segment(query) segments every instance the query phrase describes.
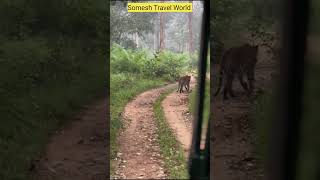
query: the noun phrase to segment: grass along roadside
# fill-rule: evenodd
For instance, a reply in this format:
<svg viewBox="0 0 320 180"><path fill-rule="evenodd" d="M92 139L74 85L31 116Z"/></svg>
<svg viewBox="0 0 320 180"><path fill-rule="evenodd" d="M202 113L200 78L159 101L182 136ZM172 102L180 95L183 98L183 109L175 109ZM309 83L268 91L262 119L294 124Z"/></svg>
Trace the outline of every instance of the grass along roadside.
<svg viewBox="0 0 320 180"><path fill-rule="evenodd" d="M208 79L206 80L205 95L204 106L203 119L205 123L209 120L210 106L210 80ZM195 111L195 106L197 95L197 87L196 85L194 89L189 95L189 101L188 107L190 112L194 115ZM204 126L203 128L205 128Z"/></svg>
<svg viewBox="0 0 320 180"><path fill-rule="evenodd" d="M165 164L165 168L168 170L170 179L187 179L188 177L187 166L187 162L184 156L184 153L182 148L180 144L176 139L174 135L165 118L161 103L165 98L165 97L173 91L173 89L170 89L165 93L160 96L156 101L153 108L154 109L155 117L158 129L157 128L158 133L158 137L160 148L161 154L164 159Z"/></svg>
<svg viewBox="0 0 320 180"><path fill-rule="evenodd" d="M13 88L9 91L0 88L0 113L1 117L0 136L0 179L14 179L19 180L28 179L32 179L32 172L28 169L33 166L34 161L43 156L47 144L51 135L58 129L65 125L75 113L82 109L82 105L90 103L103 96L104 78L104 70L100 67L104 64L103 60L101 63L93 63L86 67L86 71L82 71L78 76L71 81L66 82L62 80L48 80L50 83L35 87L23 92L23 88L19 89ZM12 80L11 84L17 82ZM21 85L19 82L15 84Z"/></svg>
<svg viewBox="0 0 320 180"><path fill-rule="evenodd" d="M133 98L137 95L149 89L165 85L165 81L160 79L146 79L136 75L119 73L119 74L111 74L110 95L110 104L111 124L110 143L111 175L114 175L115 165L113 159L115 158L118 149L117 142L118 133L122 125L122 119L121 115L124 110L125 105Z"/></svg>

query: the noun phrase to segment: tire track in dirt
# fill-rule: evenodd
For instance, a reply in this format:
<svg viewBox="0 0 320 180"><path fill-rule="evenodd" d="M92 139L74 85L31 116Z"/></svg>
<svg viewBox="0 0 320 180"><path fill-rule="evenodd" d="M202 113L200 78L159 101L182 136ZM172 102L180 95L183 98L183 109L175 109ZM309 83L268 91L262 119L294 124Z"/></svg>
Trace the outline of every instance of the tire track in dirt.
<svg viewBox="0 0 320 180"><path fill-rule="evenodd" d="M211 138L211 162L210 169L213 174L209 179L230 180L260 180L264 179L264 174L263 169L255 157L254 151L255 141L252 137L254 136L254 119L250 119L249 115L254 108L253 99L246 96L238 81L234 80L234 90L237 96L237 97L224 101L222 99L222 93L211 99L213 105L211 115L213 118ZM265 54L258 62L256 69L256 90L269 88L272 81L272 74L276 71L274 62L271 62ZM217 76L218 71L216 67L213 67L214 77ZM214 89L213 85L211 88Z"/></svg>
<svg viewBox="0 0 320 180"><path fill-rule="evenodd" d="M114 179L162 179L167 178L167 174L164 168L164 162L160 154L160 148L157 141L157 126L154 118L153 105L159 96L174 86L176 84L171 84L164 87L149 90L139 95L127 104L123 113L124 125L125 127L118 137L119 149L117 156L117 166Z"/></svg>
<svg viewBox="0 0 320 180"><path fill-rule="evenodd" d="M107 117L107 100L104 99L94 104L87 106L84 111L81 112L64 128L51 137L46 149L46 154L37 165L36 170L35 179L44 180L69 180L73 179L80 180L98 180L107 179L109 174L107 171L108 167L107 140L108 129L106 117Z"/></svg>
<svg viewBox="0 0 320 180"><path fill-rule="evenodd" d="M176 138L181 144L184 150L184 153L186 158L188 157L191 145L192 137L192 122L193 122L191 113L189 112L188 105L188 93L184 93L174 92L170 94L163 100L162 105L165 117ZM195 78L192 76L190 84L190 89L194 89L196 82L195 83Z"/></svg>

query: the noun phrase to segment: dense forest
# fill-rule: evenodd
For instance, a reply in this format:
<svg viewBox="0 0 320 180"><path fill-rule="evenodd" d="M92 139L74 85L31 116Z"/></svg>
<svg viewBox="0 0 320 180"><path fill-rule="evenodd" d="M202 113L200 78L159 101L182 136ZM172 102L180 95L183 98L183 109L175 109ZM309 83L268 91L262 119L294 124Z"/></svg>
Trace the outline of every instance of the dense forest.
<svg viewBox="0 0 320 180"><path fill-rule="evenodd" d="M111 101L111 154L115 157L116 149L115 136L121 124L119 119L124 106L134 95L149 88L163 85L168 81L176 80L179 75L192 70L197 66L197 50L199 46L199 30L201 19L201 11L195 11L192 17L174 13L163 16L159 14L129 14L118 9L126 7L123 3L111 3L111 9L108 1L68 0L1 0L0 5L0 114L1 121L0 132L0 179L29 179L35 163L41 155L50 135L59 127L65 124L65 120L76 110L93 99L106 94L109 65L111 65L111 96L119 101ZM247 42L263 45L275 52L279 48L268 42L279 37L282 1L268 0L216 0L211 2L211 17L210 22L212 57L214 63L218 63L224 51L229 48ZM308 69L305 101L306 107L302 135L301 163L298 168L300 179L317 179L317 156L320 152L315 133L319 124L317 110L320 96L312 96L320 91L317 79L319 70L318 55L312 54L308 59ZM256 110L258 138L257 149L262 161L266 157L267 135L270 117L264 114L270 113L272 91L260 93ZM310 36L317 41L320 30L319 15L320 2L312 0ZM114 15L109 20L109 12ZM163 45L160 41L166 41Z"/></svg>
<svg viewBox="0 0 320 180"><path fill-rule="evenodd" d="M70 0L2 0L0 4L0 112L1 119L0 134L0 179L28 179L35 161L43 151L49 135L58 127L65 123L64 121L73 111L94 98L105 94L106 85L108 55L108 37L109 7L107 1L98 0L94 1L80 0L76 1Z"/></svg>
<svg viewBox="0 0 320 180"><path fill-rule="evenodd" d="M126 104L134 97L140 93L151 88L162 86L167 83L175 82L179 77L197 70L200 41L200 31L203 10L202 3L198 1L193 2L193 8L195 9L193 13L128 13L126 7L126 2L117 2L112 2L110 8L110 40L111 44L110 51L110 93L112 97L110 101L111 123L111 174L114 174L115 168L114 161L117 157L118 147L117 138L119 135L119 131L123 126L122 113Z"/></svg>
<svg viewBox="0 0 320 180"><path fill-rule="evenodd" d="M279 17L279 10L281 7L281 2L270 0L265 1L259 0L243 0L239 1L225 0L216 0L211 3L211 16L210 20L211 40L213 43L213 48L215 52L213 55L214 62L219 63L223 52L229 48L245 43L267 46L274 50L272 39L278 38L280 18Z"/></svg>
<svg viewBox="0 0 320 180"><path fill-rule="evenodd" d="M163 50L169 50L177 53L188 52L192 52L199 48L200 39L200 30L202 19L202 3L198 1L193 2L193 6L194 10L193 13L128 13L126 7L126 3L117 1L112 3L111 10L112 17L110 20L110 37L112 43L116 43L127 49L145 48L154 52L160 49Z"/></svg>

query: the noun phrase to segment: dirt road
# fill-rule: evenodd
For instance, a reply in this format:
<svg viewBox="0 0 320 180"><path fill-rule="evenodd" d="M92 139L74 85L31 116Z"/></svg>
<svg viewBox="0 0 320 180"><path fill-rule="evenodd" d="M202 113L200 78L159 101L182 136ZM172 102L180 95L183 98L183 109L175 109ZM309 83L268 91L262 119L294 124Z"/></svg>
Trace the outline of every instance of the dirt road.
<svg viewBox="0 0 320 180"><path fill-rule="evenodd" d="M104 99L94 104L87 106L84 111L78 114L74 120L70 120L70 124L52 136L50 143L47 145L46 154L40 161L36 168L36 179L43 180L67 180L71 179L84 180L94 180L107 179L108 173L107 135L108 131L107 126L106 115L107 101ZM128 179L150 179L154 178L159 179L168 178L168 174L164 167L164 163L160 153L160 148L157 142L156 125L154 118L153 105L156 100L161 94L172 88L177 86L177 84L171 84L164 87L150 90L139 95L127 104L123 113L125 128L120 134L118 141L119 143L118 164L115 178ZM162 103L166 117L178 140L183 146L187 156L191 140L191 115L188 111L188 93L179 93L173 92ZM193 77L191 80L191 90L194 86L195 82Z"/></svg>
<svg viewBox="0 0 320 180"><path fill-rule="evenodd" d="M259 180L264 179L264 173L262 168L257 161L253 153L255 141L252 137L254 128L254 121L249 119L249 115L254 106L251 99L246 96L238 81L235 80L234 89L237 97L223 102L221 93L218 97L211 98L213 106L211 113L213 118L211 138L211 172L213 172L211 178L222 180ZM259 59L256 69L256 90L269 88L271 81L271 74L276 70L274 62L267 58L268 56L262 53L262 55ZM218 73L216 69L212 69L214 73Z"/></svg>
<svg viewBox="0 0 320 180"><path fill-rule="evenodd" d="M162 107L164 111L165 117L171 129L172 129L175 134L176 138L181 144L184 150L186 159L188 157L190 149L192 137L192 116L188 108L188 93L182 93L174 92L170 94L163 100L162 105ZM190 87L193 91L195 86L196 82L196 81L193 76L191 79L190 86Z"/></svg>
<svg viewBox="0 0 320 180"><path fill-rule="evenodd" d="M107 140L108 128L106 118L107 102L105 98L97 103L87 106L84 111L78 114L74 120L67 126L63 130L59 131L52 137L50 142L47 146L46 154L40 162L37 169L36 179L43 180L69 180L73 179L82 180L100 180L107 179L108 175L108 171Z"/></svg>
<svg viewBox="0 0 320 180"><path fill-rule="evenodd" d="M118 167L115 173L115 178L126 179L162 179L167 177L167 173L165 172L163 159L160 154L160 148L157 142L157 136L156 131L157 129L155 119L154 121L153 105L157 98L163 93L176 85L172 84L164 87L150 90L139 95L126 105L123 115L125 126L124 131L121 132L118 140L119 144L118 159Z"/></svg>
<svg viewBox="0 0 320 180"><path fill-rule="evenodd" d="M160 95L173 87L177 87L177 84L171 84L164 87L150 90L139 95L133 100L126 105L123 116L126 121L124 131L120 133L120 137L118 139L119 144L118 163L118 167L115 173L117 178L124 179L159 179L168 178L167 170L164 167L164 163L157 140L158 135L156 134L157 126L154 118L153 105ZM186 93L181 94L173 92L163 101L162 106L170 126L174 131L178 139L184 147L186 153L188 152L191 140L191 124L190 120L191 114L187 115L183 112L187 112L187 104L188 94ZM194 81L192 78L191 83L191 89L194 85Z"/></svg>

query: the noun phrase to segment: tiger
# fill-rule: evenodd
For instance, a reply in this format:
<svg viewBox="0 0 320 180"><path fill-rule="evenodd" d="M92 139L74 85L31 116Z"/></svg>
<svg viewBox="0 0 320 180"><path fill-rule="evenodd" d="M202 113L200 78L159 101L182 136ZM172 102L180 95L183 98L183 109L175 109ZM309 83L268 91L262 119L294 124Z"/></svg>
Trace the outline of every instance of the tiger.
<svg viewBox="0 0 320 180"><path fill-rule="evenodd" d="M223 99L227 101L229 93L231 97L236 97L232 88L232 85L235 75L237 75L241 85L246 92L248 96L251 95L254 89L255 75L255 67L257 62L258 46L253 46L246 43L242 46L236 47L231 48L225 52L222 58L220 69L220 75L219 79L218 88L214 96L217 96L220 91L223 79L225 79L223 94ZM249 84L249 88L247 84L243 79L243 75L246 74Z"/></svg>
<svg viewBox="0 0 320 180"><path fill-rule="evenodd" d="M183 91L183 86L189 93L190 88L190 84L191 76L187 75L186 76L180 77L178 81L178 88L176 92L180 91L178 92L182 93Z"/></svg>

